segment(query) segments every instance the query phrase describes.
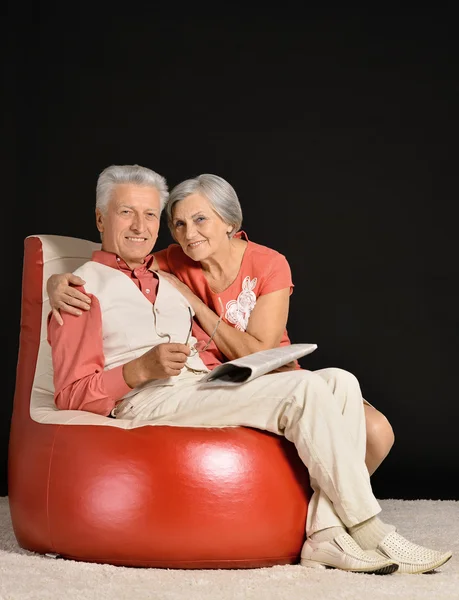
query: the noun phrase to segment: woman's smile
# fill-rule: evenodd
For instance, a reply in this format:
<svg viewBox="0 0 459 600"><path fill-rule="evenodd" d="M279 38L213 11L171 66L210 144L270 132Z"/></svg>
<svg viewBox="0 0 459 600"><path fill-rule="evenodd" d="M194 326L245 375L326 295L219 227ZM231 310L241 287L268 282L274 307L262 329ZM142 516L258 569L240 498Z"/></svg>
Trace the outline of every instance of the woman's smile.
<svg viewBox="0 0 459 600"><path fill-rule="evenodd" d="M207 240L198 240L200 241L192 242L188 243L188 247L191 249L193 249L204 243Z"/></svg>

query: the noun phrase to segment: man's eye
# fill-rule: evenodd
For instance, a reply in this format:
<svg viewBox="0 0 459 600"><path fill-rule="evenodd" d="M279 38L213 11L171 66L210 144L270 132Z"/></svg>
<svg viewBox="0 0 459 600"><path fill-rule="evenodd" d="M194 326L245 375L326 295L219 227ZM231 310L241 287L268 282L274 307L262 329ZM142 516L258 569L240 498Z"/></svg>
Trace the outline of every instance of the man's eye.
<svg viewBox="0 0 459 600"><path fill-rule="evenodd" d="M147 213L147 218L152 219L156 218L156 213Z"/></svg>

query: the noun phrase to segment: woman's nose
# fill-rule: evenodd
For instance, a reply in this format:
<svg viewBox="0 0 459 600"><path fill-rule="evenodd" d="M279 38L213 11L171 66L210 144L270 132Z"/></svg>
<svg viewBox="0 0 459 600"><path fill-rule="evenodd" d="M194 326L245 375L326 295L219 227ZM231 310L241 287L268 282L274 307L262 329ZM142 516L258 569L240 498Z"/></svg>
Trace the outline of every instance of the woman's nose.
<svg viewBox="0 0 459 600"><path fill-rule="evenodd" d="M186 232L185 234L187 239L193 239L193 238L195 235L196 231L196 227L194 223L192 222L188 223L187 223L185 227L186 228Z"/></svg>

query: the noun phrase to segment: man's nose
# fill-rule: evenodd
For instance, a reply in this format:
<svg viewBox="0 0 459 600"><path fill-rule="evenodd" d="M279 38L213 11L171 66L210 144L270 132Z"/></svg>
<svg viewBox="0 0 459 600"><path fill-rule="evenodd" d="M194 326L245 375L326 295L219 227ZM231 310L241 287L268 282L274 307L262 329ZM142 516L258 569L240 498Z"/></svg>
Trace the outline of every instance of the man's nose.
<svg viewBox="0 0 459 600"><path fill-rule="evenodd" d="M131 229L134 231L139 232L144 231L144 229L145 221L141 215L135 215L132 220L131 225Z"/></svg>

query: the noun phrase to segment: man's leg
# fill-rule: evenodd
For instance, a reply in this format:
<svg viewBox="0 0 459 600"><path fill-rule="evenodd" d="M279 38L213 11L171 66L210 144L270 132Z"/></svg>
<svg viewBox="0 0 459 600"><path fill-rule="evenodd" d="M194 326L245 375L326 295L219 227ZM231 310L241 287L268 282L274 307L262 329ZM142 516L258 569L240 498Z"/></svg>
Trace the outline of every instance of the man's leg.
<svg viewBox="0 0 459 600"><path fill-rule="evenodd" d="M375 516L366 521L350 528L350 534L360 547L366 550L378 550L391 558L396 560L399 565L399 572L406 573L421 573L433 570L448 560L452 553L442 553L416 545L405 539L396 532L394 527L383 522ZM350 373L336 368L313 371L326 381L342 413L344 422L354 438L359 455L365 457L367 449L365 442L366 438L365 431L364 400L361 394L359 381Z"/></svg>
<svg viewBox="0 0 459 600"><path fill-rule="evenodd" d="M302 553L302 564L312 567L328 566L358 572L389 574L399 568L393 561L375 553L363 551L343 527L369 518L379 512L380 508L371 491L367 469L355 448L354 440L343 424L343 417L325 381L311 372L297 371L261 377L251 382L235 387L199 386L197 376L184 377L171 387L141 391L136 398L123 402L117 416L141 421L148 420L160 425L204 427L248 426L282 435L294 443L302 460L308 468L314 492L308 506L307 535L319 535L317 540L306 540Z"/></svg>
<svg viewBox="0 0 459 600"><path fill-rule="evenodd" d="M119 416L142 421L150 420L159 425L202 427L248 426L283 435L295 444L300 457L308 469L314 491L308 511L307 534L313 537L305 542L302 554L302 563L314 566L322 564L355 571L390 573L395 562L403 565L404 572L425 572L432 564L435 569L451 557L451 553L442 554L410 544L403 561L389 544L378 544L377 551L366 552L345 533L329 541L325 538L314 541L314 535L330 528L346 526L351 531L368 532L374 540L376 527L378 535L384 543L387 526L376 517L381 509L372 492L367 469L358 448L360 438L352 434L343 423L343 416L330 389L324 379L308 371L297 371L264 376L238 387L222 387L198 385L196 376L185 377L174 386L141 391L133 400L123 403ZM346 403L357 402L354 393L348 391ZM417 557L423 551L422 565ZM382 555L378 552L383 552L386 562L381 562Z"/></svg>
<svg viewBox="0 0 459 600"><path fill-rule="evenodd" d="M126 401L117 416L152 421L156 424L201 427L249 426L282 435L295 444L300 457L307 466L314 490L321 493L313 494L308 512L307 534L311 536L317 530L344 524L348 527L366 520L380 512L380 507L372 492L368 473L361 456L356 448L356 440L349 428L343 426L343 416L326 382L316 374L306 371L294 371L264 376L236 387L223 387L198 385L199 376L184 377L173 386L143 391L131 401Z"/></svg>
<svg viewBox="0 0 459 600"><path fill-rule="evenodd" d="M370 477L387 456L394 443L394 434L391 425L385 416L371 405L362 397L359 383L353 375L347 371L337 368L329 368L313 371L325 379L340 407L349 427L355 426L355 417L360 424L360 407L354 405L349 408L347 400L348 396L347 389L357 388L363 405L364 415L363 425L366 429L364 457Z"/></svg>
<svg viewBox="0 0 459 600"><path fill-rule="evenodd" d="M349 372L338 368L328 368L312 372L325 381L332 395L334 402L342 416L341 426L345 428L349 434L356 451L361 460L365 459L366 436L364 406L359 382L355 376ZM321 529L320 523L333 523L329 503L323 499L324 494L314 480L311 480L311 487L318 490L308 511L308 531L310 535Z"/></svg>
<svg viewBox="0 0 459 600"><path fill-rule="evenodd" d="M342 369L336 368L328 368L314 371L314 373L324 379L338 404L338 407L343 417L343 422L354 440L355 448L363 460L365 458L366 450L366 431L365 422L364 401L358 379L351 373Z"/></svg>

